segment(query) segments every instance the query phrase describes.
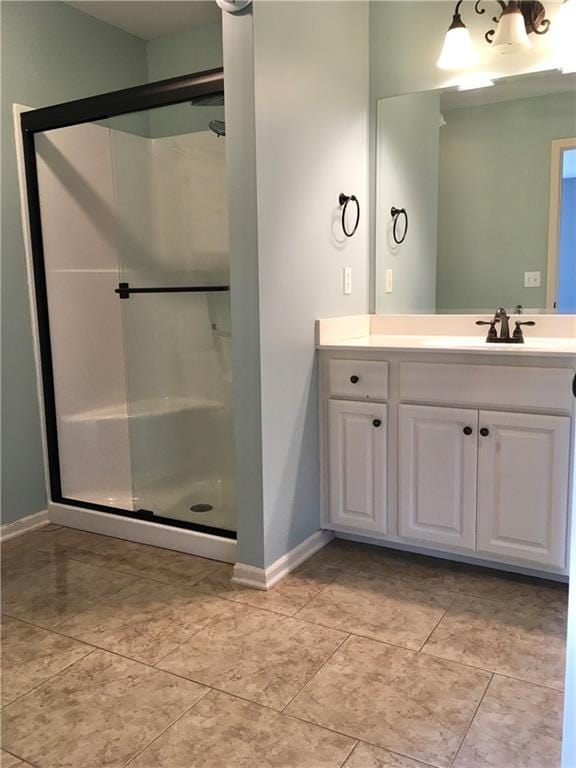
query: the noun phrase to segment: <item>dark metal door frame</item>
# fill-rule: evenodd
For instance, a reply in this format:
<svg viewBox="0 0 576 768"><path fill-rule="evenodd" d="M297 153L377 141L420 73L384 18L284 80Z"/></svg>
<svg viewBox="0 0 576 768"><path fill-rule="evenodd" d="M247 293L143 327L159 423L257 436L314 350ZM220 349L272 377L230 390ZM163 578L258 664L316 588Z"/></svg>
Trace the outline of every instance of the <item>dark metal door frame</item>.
<svg viewBox="0 0 576 768"><path fill-rule="evenodd" d="M40 356L49 481L49 495L52 502L121 515L214 534L230 538L237 538L233 532L157 516L145 511L135 512L64 497L62 493L56 411L52 353L50 336L45 263L35 143L35 134L47 131L186 102L195 97L224 92L223 68L218 68L197 73L155 82L25 112L20 116L23 148L27 201L36 303L37 327Z"/></svg>

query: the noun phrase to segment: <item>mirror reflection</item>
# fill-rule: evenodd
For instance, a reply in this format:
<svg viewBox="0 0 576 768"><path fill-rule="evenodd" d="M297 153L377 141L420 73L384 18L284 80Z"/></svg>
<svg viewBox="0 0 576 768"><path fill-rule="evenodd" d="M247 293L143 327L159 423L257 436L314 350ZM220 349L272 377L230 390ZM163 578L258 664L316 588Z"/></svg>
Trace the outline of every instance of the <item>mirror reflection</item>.
<svg viewBox="0 0 576 768"><path fill-rule="evenodd" d="M491 311L497 306L520 307L527 312L576 313L576 76L555 71L502 79L487 87L465 90L426 91L381 99L378 104L376 196L376 313L458 313Z"/></svg>

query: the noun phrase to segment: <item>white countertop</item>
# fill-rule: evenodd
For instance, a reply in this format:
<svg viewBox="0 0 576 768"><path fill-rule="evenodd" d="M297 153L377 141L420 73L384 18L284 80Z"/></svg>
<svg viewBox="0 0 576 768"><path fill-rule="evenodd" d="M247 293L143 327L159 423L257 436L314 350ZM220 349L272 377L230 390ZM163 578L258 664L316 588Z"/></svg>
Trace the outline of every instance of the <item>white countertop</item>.
<svg viewBox="0 0 576 768"><path fill-rule="evenodd" d="M567 337L529 337L526 333L525 344L487 343L484 336L456 336L438 335L434 336L390 334L391 335L373 334L354 338L334 338L318 344L317 348L321 350L344 351L348 350L387 351L428 351L469 353L489 355L576 357L576 339Z"/></svg>

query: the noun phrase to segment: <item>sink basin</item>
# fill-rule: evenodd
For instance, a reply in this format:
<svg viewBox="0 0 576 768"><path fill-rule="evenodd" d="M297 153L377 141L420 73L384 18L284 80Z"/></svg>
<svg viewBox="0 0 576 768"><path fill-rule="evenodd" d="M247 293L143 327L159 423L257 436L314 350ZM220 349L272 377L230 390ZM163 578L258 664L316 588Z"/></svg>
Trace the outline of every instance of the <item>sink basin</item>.
<svg viewBox="0 0 576 768"><path fill-rule="evenodd" d="M442 336L440 337L423 337L420 342L422 346L443 348L456 347L480 347L487 346L487 344L484 337L461 336L461 337ZM503 346L510 346L508 345L500 345Z"/></svg>
<svg viewBox="0 0 576 768"><path fill-rule="evenodd" d="M420 340L420 345L425 347L442 348L488 348L495 351L502 350L509 352L514 350L529 349L541 349L552 350L556 348L565 348L567 341L565 338L540 337L532 338L525 337L524 344L498 343L487 343L484 337L460 336L443 336L439 337L422 337Z"/></svg>

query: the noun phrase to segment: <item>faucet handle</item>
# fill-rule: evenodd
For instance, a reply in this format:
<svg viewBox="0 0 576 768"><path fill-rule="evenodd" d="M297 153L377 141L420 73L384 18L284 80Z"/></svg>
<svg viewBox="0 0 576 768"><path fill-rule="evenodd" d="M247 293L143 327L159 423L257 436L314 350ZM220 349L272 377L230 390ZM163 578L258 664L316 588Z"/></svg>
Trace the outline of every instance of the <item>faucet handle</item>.
<svg viewBox="0 0 576 768"><path fill-rule="evenodd" d="M477 320L476 323L477 326L490 326L487 336L486 341L489 342L497 340L498 336L495 325L497 321L494 319L490 321Z"/></svg>
<svg viewBox="0 0 576 768"><path fill-rule="evenodd" d="M515 327L512 338L513 342L518 343L524 343L524 338L522 330L522 326L534 326L536 325L535 321L515 321Z"/></svg>

